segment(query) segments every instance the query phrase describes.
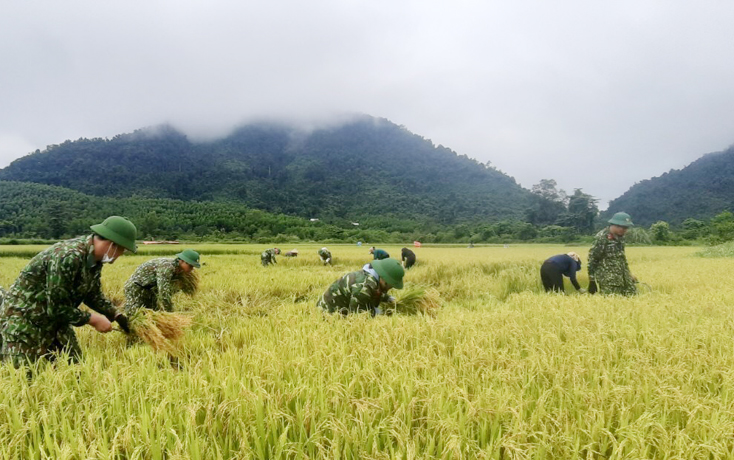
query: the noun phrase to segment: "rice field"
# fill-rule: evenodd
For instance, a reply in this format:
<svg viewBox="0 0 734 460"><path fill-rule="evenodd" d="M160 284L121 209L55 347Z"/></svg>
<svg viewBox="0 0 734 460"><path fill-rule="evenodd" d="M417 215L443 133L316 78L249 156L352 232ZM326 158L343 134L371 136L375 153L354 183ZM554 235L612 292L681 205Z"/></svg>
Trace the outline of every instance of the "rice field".
<svg viewBox="0 0 734 460"><path fill-rule="evenodd" d="M546 245L498 247L417 247L418 264L406 274L405 284L438 291L444 304L432 315L326 317L313 307L319 295L341 274L357 269L370 260L366 247L330 245L335 265L323 266L316 255L317 245L298 245L299 258L278 257L278 265L263 268L258 260L262 245L199 245L203 262L199 292L194 298L178 293L173 301L194 322L183 338L177 364L142 343L129 346L123 333L97 334L89 326L76 329L85 355L81 364L42 365L32 381L9 365L0 365L0 458L18 459L394 459L734 459L734 286L731 280L734 258L698 256L699 248L628 247L631 271L651 288L633 298L578 295L568 283L566 295L542 293L538 272L542 260L572 248ZM121 298L124 281L144 260L181 249L162 247L123 257L103 271L104 291ZM0 285L7 288L37 247L4 247L0 249ZM574 247L585 262L580 281L585 288L587 248ZM383 246L394 256L399 256L400 246Z"/></svg>

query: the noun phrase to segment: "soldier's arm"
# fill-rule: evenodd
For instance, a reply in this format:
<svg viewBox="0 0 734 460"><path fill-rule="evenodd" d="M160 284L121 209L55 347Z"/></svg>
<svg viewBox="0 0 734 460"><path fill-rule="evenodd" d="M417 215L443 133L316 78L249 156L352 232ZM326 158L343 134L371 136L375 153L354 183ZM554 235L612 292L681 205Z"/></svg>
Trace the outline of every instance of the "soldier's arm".
<svg viewBox="0 0 734 460"><path fill-rule="evenodd" d="M589 252L588 263L587 267L589 276L590 279L594 279L596 274L596 269L599 262L603 253L604 249L603 243L600 238L595 239Z"/></svg>
<svg viewBox="0 0 734 460"><path fill-rule="evenodd" d="M96 274L94 278L93 284L87 296L84 301L85 304L92 309L108 318L108 320L113 321L117 313L115 308L102 292L101 287L101 271Z"/></svg>
<svg viewBox="0 0 734 460"><path fill-rule="evenodd" d="M158 300L165 311L173 311L172 294L172 281L174 274L175 268L170 265L166 264L165 265L157 268L156 273L158 292Z"/></svg>
<svg viewBox="0 0 734 460"><path fill-rule="evenodd" d="M60 254L50 260L47 272L46 285L48 303L46 307L46 311L49 318L58 323L64 323L76 326L81 326L88 323L91 316L90 312L85 312L79 309L72 298L73 284L80 267L83 262L81 256L65 254Z"/></svg>

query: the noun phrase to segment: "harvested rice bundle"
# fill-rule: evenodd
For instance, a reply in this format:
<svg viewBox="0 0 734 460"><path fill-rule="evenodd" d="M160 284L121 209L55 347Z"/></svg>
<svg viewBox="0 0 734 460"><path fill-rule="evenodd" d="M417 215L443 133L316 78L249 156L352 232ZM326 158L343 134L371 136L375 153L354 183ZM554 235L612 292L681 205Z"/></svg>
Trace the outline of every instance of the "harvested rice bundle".
<svg viewBox="0 0 734 460"><path fill-rule="evenodd" d="M434 288L428 288L420 286L407 286L399 291L393 309L395 313L415 315L418 314L425 314L431 316L435 316L442 303L440 293Z"/></svg>
<svg viewBox="0 0 734 460"><path fill-rule="evenodd" d="M190 316L180 314L165 312L160 312L154 311L152 314L154 322L165 338L172 341L176 341L183 337L185 329L190 327L192 320Z"/></svg>
<svg viewBox="0 0 734 460"><path fill-rule="evenodd" d="M189 296L193 296L197 292L199 284L200 279L197 270L192 270L188 273L182 271L176 275L173 279L174 285L181 291Z"/></svg>
<svg viewBox="0 0 734 460"><path fill-rule="evenodd" d="M131 333L142 340L156 350L163 351L173 356L177 356L178 352L178 348L176 343L184 334L184 330L191 325L191 318L187 316L173 313L155 311L143 308L141 308L131 315L129 322Z"/></svg>

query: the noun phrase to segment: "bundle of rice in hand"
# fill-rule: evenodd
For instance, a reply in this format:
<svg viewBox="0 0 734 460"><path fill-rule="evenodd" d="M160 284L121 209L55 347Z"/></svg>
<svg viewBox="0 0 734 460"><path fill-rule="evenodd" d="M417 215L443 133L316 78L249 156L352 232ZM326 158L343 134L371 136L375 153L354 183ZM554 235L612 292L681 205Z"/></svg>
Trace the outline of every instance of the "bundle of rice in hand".
<svg viewBox="0 0 734 460"><path fill-rule="evenodd" d="M414 315L419 314L423 314L435 317L443 302L438 291L434 288L412 285L414 286L407 286L403 289L398 291L395 304L388 306L387 310L391 310L395 313Z"/></svg>
<svg viewBox="0 0 734 460"><path fill-rule="evenodd" d="M197 270L192 270L188 273L182 271L176 275L173 279L174 285L177 289L190 296L192 296L197 292L200 278Z"/></svg>
<svg viewBox="0 0 734 460"><path fill-rule="evenodd" d="M131 315L128 319L129 321L130 333L139 338L156 350L165 352L172 356L177 356L179 351L177 342L183 337L185 331L191 324L191 318L185 315L167 312L157 311L150 310L146 308L141 308Z"/></svg>

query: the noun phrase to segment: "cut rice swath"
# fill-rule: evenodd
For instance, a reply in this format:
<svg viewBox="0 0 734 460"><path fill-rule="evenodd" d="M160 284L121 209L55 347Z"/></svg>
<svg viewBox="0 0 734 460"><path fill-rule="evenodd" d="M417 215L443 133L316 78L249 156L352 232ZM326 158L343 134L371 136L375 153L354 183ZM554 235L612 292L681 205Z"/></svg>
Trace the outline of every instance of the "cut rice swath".
<svg viewBox="0 0 734 460"><path fill-rule="evenodd" d="M435 316L443 303L439 291L434 288L415 285L413 286L407 286L398 292L394 306L387 309L392 309L395 313L415 315L418 314L425 314L431 316Z"/></svg>

